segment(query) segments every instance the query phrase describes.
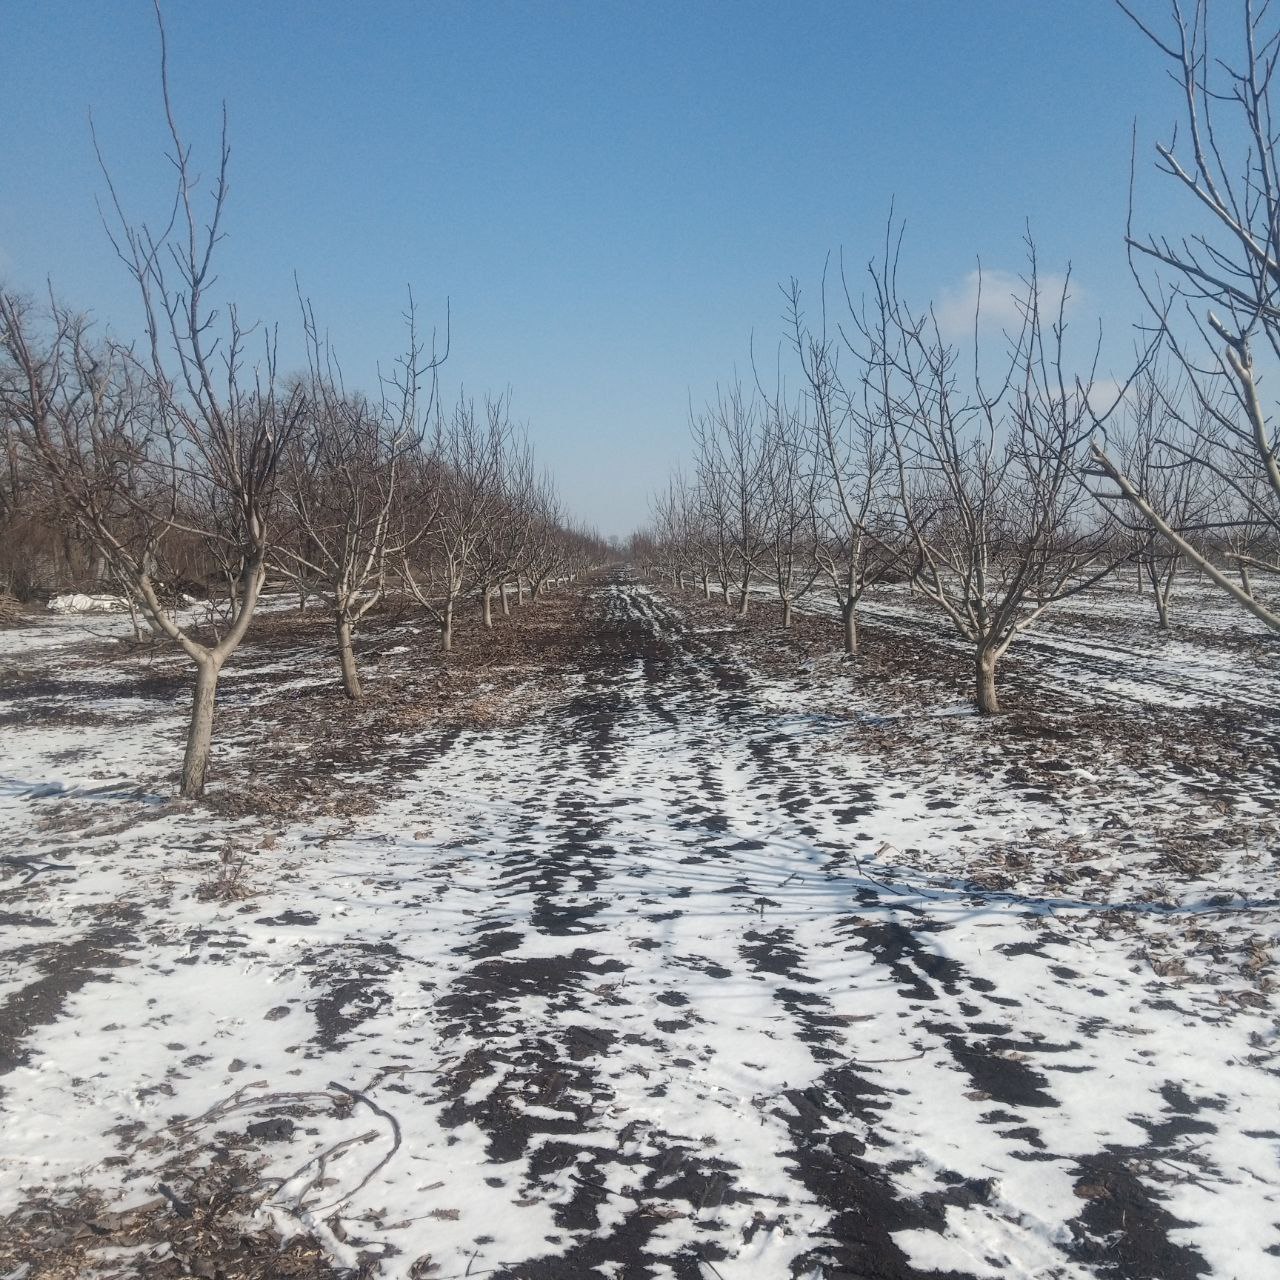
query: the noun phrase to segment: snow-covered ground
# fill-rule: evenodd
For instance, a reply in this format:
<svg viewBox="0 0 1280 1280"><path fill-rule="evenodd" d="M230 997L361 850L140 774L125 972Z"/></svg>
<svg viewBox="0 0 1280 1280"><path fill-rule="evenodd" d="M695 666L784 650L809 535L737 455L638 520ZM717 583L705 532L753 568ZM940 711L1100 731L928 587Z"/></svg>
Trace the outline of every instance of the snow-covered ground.
<svg viewBox="0 0 1280 1280"><path fill-rule="evenodd" d="M122 662L61 619L0 634L0 836L9 855L0 892L0 1217L55 1189L141 1203L232 1156L257 1171L259 1212L322 1237L337 1262L382 1276L657 1277L1218 1277L1241 1280L1280 1274L1280 1012L1271 953L1278 934L1275 756L1280 654L1239 653L1234 616L1198 607L1185 639L1147 641L1140 601L1098 596L1021 643L1021 670L1055 695L1033 735L968 715L960 702L901 699L832 659L789 660L699 601L672 600L622 576L587 593L595 625L552 701L483 729L410 731L390 749L403 767L360 818L240 819L168 799L185 707L122 680ZM263 673L298 686L332 679L315 660L246 655L225 696L248 699ZM887 592L866 618L938 643L913 605ZM209 882L244 859L243 891L216 895ZM220 778L253 766L234 744L220 757ZM288 1133L248 1132L271 1117L293 1122Z"/></svg>

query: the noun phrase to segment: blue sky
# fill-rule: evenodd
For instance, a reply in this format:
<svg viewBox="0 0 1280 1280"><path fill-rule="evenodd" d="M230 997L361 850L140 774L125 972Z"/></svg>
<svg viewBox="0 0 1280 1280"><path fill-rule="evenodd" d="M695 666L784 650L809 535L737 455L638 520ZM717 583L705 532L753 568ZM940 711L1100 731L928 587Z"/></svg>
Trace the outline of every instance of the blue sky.
<svg viewBox="0 0 1280 1280"><path fill-rule="evenodd" d="M295 353L294 271L332 334L351 383L366 383L396 352L407 284L428 321L452 304L453 352L444 372L445 392L506 388L575 511L606 533L624 533L644 519L647 496L685 452L687 406L746 363L749 337L770 350L780 332L779 283L794 274L815 289L829 249L860 265L876 250L891 199L907 224L905 287L915 299L960 295L978 256L988 269L1017 271L1028 218L1046 271L1073 264L1081 329L1102 317L1109 352L1121 359L1140 311L1122 251L1131 127L1138 120L1141 225L1167 226L1181 205L1152 168L1152 142L1167 134L1178 104L1155 54L1107 0L817 3L338 3L332 0L172 0L165 6L175 98L195 154L213 164L220 101L227 101L233 152L221 285L245 315L280 320L286 355ZM104 237L93 199L104 191L89 139L88 111L131 211L159 216L167 184L154 22L146 0L6 0L0 54L5 114L0 143L0 277L30 291L51 279L57 294L127 334L137 329L138 304Z"/></svg>

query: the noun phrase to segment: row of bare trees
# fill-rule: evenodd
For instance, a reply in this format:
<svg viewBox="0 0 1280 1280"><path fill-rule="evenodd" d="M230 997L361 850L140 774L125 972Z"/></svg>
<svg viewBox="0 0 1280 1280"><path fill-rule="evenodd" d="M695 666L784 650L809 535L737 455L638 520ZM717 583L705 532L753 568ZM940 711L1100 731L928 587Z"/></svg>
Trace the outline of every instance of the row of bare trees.
<svg viewBox="0 0 1280 1280"><path fill-rule="evenodd" d="M14 482L5 499L6 556L32 580L40 563L53 567L54 584L115 591L154 633L178 645L195 668L194 703L182 784L183 794L198 795L206 774L219 675L248 632L268 578L293 585L302 608L319 606L333 622L336 659L347 696L363 696L353 641L361 623L390 594L419 605L439 624L441 648L450 650L458 602L474 597L484 627L492 628L495 600L503 613L600 558L599 540L568 525L551 479L539 473L527 438L511 417L507 395L439 409L435 373L443 356L422 351L410 312L407 350L377 399L346 389L306 309L310 368L300 376L280 377L270 347L250 373L244 373L244 335L233 328L225 337L218 381L200 343L209 326L201 313L177 308L156 281L150 282L172 316L166 347L182 352L177 379L130 347L94 335L86 320L55 303L42 307L0 290L0 429ZM78 559L49 555L68 540L89 550ZM191 591L217 608L183 607Z"/></svg>
<svg viewBox="0 0 1280 1280"><path fill-rule="evenodd" d="M816 325L807 318L797 282L786 287L788 335L798 387L790 394L782 372L767 387L758 375L750 394L735 386L693 418L694 476L674 480L656 504L656 545L675 583L686 571L717 585L745 616L754 581L766 581L780 602L783 626L790 626L794 604L819 587L834 595L842 620L845 651L852 656L859 646L858 607L869 587L887 579L906 580L973 650L976 702L981 712L997 712L996 666L1015 638L1056 603L1084 589L1134 552L1090 494L1077 462L1092 432L1091 381L1068 376L1065 360L1067 284L1045 289L1031 244L1022 289L1014 300L1019 323L1004 334L1003 350L989 358L980 347L971 365L962 363L958 346L944 338L933 309L912 310L897 288L898 244L890 238L882 256L870 265L866 294L856 302L846 281L841 321L830 329L825 285Z"/></svg>
<svg viewBox="0 0 1280 1280"><path fill-rule="evenodd" d="M815 325L806 318L798 283L785 287L790 393L784 373L722 390L691 420L692 471L676 474L653 502L653 520L636 551L679 586L690 580L746 616L755 587L777 601L784 628L803 597L819 592L837 604L847 655L859 652L859 605L876 583L905 583L972 652L976 706L985 714L999 711L998 664L1015 640L1056 605L1130 564L1148 587L1160 628L1169 628L1177 571L1207 563L1238 568L1238 591L1257 604L1248 570L1276 551L1250 504L1204 460L1209 453L1203 439L1227 410L1202 404L1194 385L1175 364L1147 352L1124 389L1098 386L1091 353L1082 373L1067 351L1069 279L1045 285L1031 241L1020 288L1012 300L1017 322L1005 329L991 353L979 297L971 351L944 336L933 308L912 309L897 288L898 243L892 239L870 268L859 299L841 277L842 318L830 326L825 284ZM1123 494L1101 489L1097 459L1103 438L1137 485L1183 530L1180 543L1164 537Z"/></svg>
<svg viewBox="0 0 1280 1280"><path fill-rule="evenodd" d="M601 557L598 538L569 526L552 482L538 471L525 432L511 419L509 395L441 410L437 374L449 346L421 340L411 297L405 350L373 396L348 389L309 303L299 297L307 358L304 372L286 375L279 368L276 330L244 326L234 305L216 306L210 297L228 195L225 116L214 183L202 192L171 108L161 23L161 70L175 184L170 215L161 229L127 218L105 166L111 241L137 287L145 322L144 338L131 344L95 332L88 320L52 298L44 304L0 288L0 518L6 586L18 592L69 585L105 586L121 595L155 635L176 645L194 666L194 696L180 790L188 797L203 793L220 673L247 635L269 577L294 583L302 607L317 599L331 617L344 690L354 700L362 695L353 639L363 620L392 592L421 605L439 623L442 648L450 649L458 602L475 596L485 627L492 627L495 597L503 611ZM184 592L194 590L217 608L184 608Z"/></svg>
<svg viewBox="0 0 1280 1280"><path fill-rule="evenodd" d="M1269 95L1280 49L1267 9L1242 0L1232 58L1210 53L1207 2L1187 12L1174 0L1171 36L1133 19L1173 67L1183 98L1187 161L1171 145L1158 147L1161 167L1199 204L1203 231L1181 239L1127 235L1135 274L1154 318L1128 376L1120 386L1096 378L1098 343L1083 353L1067 349L1069 282L1043 279L1031 237L1019 289L996 310L1015 319L993 343L979 291L971 343L945 337L933 307L911 308L898 285L901 234L893 229L856 290L840 269L838 290L823 283L815 318L807 317L797 281L785 288L787 358L767 381L752 360L753 386L722 389L692 421L693 466L655 499L653 524L637 548L678 585L689 575L746 615L753 583L767 582L787 627L798 599L818 589L835 596L848 655L858 652L858 604L876 582L906 581L973 653L976 704L983 713L998 711L997 666L1015 639L1051 609L1129 562L1150 591L1160 628L1168 628L1174 585L1181 568L1208 578L1274 631L1280 616L1254 583L1280 571L1280 440L1259 392L1262 367L1280 360L1280 173ZM829 321L829 292L839 298L839 318Z"/></svg>
<svg viewBox="0 0 1280 1280"><path fill-rule="evenodd" d="M458 602L475 595L484 628L493 629L495 599L506 616L512 608L600 556L598 538L570 527L551 477L539 472L528 436L510 415L510 394L487 397L481 406L463 393L450 413L440 409L435 375L445 355L423 351L412 304L406 316L408 343L376 402L344 389L339 371L307 305L303 310L310 360L304 386L305 409L278 471L278 525L271 563L295 586L302 608L315 596L333 617L344 688L353 700L362 696L352 641L364 617L391 593L417 602L438 625L442 650L451 651Z"/></svg>

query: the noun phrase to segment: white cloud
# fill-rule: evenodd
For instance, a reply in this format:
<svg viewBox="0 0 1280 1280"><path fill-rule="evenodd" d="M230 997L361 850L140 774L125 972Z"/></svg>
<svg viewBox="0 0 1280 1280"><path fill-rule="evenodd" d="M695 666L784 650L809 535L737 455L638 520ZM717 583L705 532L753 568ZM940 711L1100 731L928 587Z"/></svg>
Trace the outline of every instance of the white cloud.
<svg viewBox="0 0 1280 1280"><path fill-rule="evenodd" d="M1022 318L1017 299L1025 295L1027 286L1019 273L995 268L970 271L959 284L943 286L933 307L941 334L948 341L961 341L972 338L977 310L979 333L1017 332L1021 328ZM1066 278L1057 274L1040 274L1038 284L1043 312L1055 314ZM1078 300L1078 291L1073 284L1068 300L1068 311Z"/></svg>
<svg viewBox="0 0 1280 1280"><path fill-rule="evenodd" d="M1115 408L1117 412L1123 413L1123 404L1117 406L1117 400L1121 398L1121 393L1125 386L1123 381L1114 377L1103 377L1099 376L1093 382L1089 390L1089 403L1095 414L1104 415ZM1124 398L1128 402L1128 392Z"/></svg>

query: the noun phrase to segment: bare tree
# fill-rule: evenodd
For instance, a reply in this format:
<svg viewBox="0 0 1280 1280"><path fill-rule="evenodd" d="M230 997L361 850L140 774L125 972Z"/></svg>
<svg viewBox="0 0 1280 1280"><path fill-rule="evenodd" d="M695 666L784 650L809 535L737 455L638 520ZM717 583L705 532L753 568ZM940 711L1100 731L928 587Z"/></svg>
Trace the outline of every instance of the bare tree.
<svg viewBox="0 0 1280 1280"><path fill-rule="evenodd" d="M732 603L731 588L735 572L732 515L727 469L723 466L714 434L704 417L690 417L694 446L695 479L691 491L696 503L690 510L677 512L689 528L703 531L700 548L709 578L714 576L718 592L727 606ZM670 561L673 579L678 579L679 558ZM667 551L673 556L680 546L677 540Z"/></svg>
<svg viewBox="0 0 1280 1280"><path fill-rule="evenodd" d="M867 589L888 575L901 560L895 525L887 510L891 500L887 483L891 469L889 369L885 333L874 330L875 321L854 308L847 286L845 292L852 324L843 341L858 370L851 389L840 376L837 344L827 331L825 277L821 297L821 321L815 332L804 320L799 283L793 279L786 291L788 336L797 353L809 402L809 419L816 483L811 511L815 559L835 595L842 622L844 652L851 657L859 652L858 607ZM883 308L874 312L882 326L889 322L892 313ZM867 340L860 348L851 345L850 338L860 332ZM897 268L886 253L886 273Z"/></svg>
<svg viewBox="0 0 1280 1280"><path fill-rule="evenodd" d="M3 388L8 416L20 421L66 512L157 630L182 649L197 670L181 787L183 796L199 796L206 781L218 676L247 633L267 573L270 511L279 461L300 419L301 391L278 389L274 336L265 333L259 362L247 364L247 332L232 304L218 332L208 293L227 200L228 148L225 111L216 177L204 211L197 210L198 182L171 106L164 29L157 10L161 44L161 82L175 181L173 210L161 231L126 218L104 163L114 222L107 225L114 247L139 288L146 324L145 353L90 341L87 324L54 303L42 332L27 304L9 294L0 301L0 336L15 371ZM211 640L201 639L164 598L157 574L167 544L180 532L193 536L232 579L225 622Z"/></svg>
<svg viewBox="0 0 1280 1280"><path fill-rule="evenodd" d="M816 550L813 516L817 506L818 474L809 446L808 424L800 407L788 404L781 386L765 402L761 449L763 480L761 488L761 521L766 549L764 556L779 598L783 629L792 627L794 606L809 592L821 570Z"/></svg>
<svg viewBox="0 0 1280 1280"><path fill-rule="evenodd" d="M139 495L156 493L164 466L154 447L155 407L148 402L145 386L127 352L112 344L93 339L89 321L52 301L41 313L29 299L0 292L0 395L15 489L6 505L9 521L16 524L33 495L23 496L18 483L38 477L53 499L49 535L54 561L61 549L63 581L75 581L71 568L73 538L94 523L119 530L120 537L132 540L148 522L149 511L137 509ZM174 489L180 482L171 474L167 488Z"/></svg>
<svg viewBox="0 0 1280 1280"><path fill-rule="evenodd" d="M1122 404L1127 430L1113 446L1124 470L1188 538L1203 546L1203 540L1217 537L1224 525L1230 530L1234 522L1220 520L1205 470L1194 464L1200 460L1201 443L1196 434L1181 429L1185 386L1163 375L1151 362L1143 362ZM1117 522L1129 532L1136 545L1133 556L1154 600L1159 630L1169 630L1174 586L1185 563L1183 553L1138 516L1133 518L1128 502L1114 503ZM1177 440L1176 452L1165 445Z"/></svg>
<svg viewBox="0 0 1280 1280"><path fill-rule="evenodd" d="M901 511L918 558L915 576L920 590L974 648L976 707L981 714L998 713L997 666L1013 641L1054 605L1107 575L1123 553L1102 526L1078 466L1093 424L1088 405L1093 380L1068 376L1064 348L1069 276L1045 317L1034 247L1028 239L1028 270L1017 303L1022 320L1018 332L1008 335L1008 361L993 391L986 388L976 351L971 393L960 391L956 349L941 339L933 313L915 317L898 297L891 275L873 273L882 332L890 340L882 357L893 373L891 431L898 464Z"/></svg>
<svg viewBox="0 0 1280 1280"><path fill-rule="evenodd" d="M412 295L406 317L407 348L384 383L378 404L346 391L331 348L319 331L311 305L303 303L303 321L308 350L307 413L287 452L280 490L292 535L280 540L275 558L285 573L323 596L333 617L344 691L353 701L363 696L352 640L363 618L384 598L390 575L404 557L408 527L399 508L405 461L422 447L424 427L434 408L436 373L448 352L426 354L417 334ZM431 524L419 507L418 531Z"/></svg>
<svg viewBox="0 0 1280 1280"><path fill-rule="evenodd" d="M482 624L487 630L493 627L492 605L495 594L500 594L504 614L508 611L506 584L517 574L524 549L531 514L528 501L534 473L527 441L510 418L510 392L485 400L486 499L480 509L470 556L471 573L479 594Z"/></svg>
<svg viewBox="0 0 1280 1280"><path fill-rule="evenodd" d="M270 373L246 392L238 387L238 362L229 360L229 395L219 401L216 419L168 383L157 389L158 372L141 367L131 353L113 344L93 344L86 321L54 305L43 327L20 298L0 294L0 337L18 373L0 386L7 413L20 422L64 509L154 629L182 648L196 666L196 686L182 779L182 795L199 796L207 769L217 682L222 667L244 638L265 577L268 546L267 511L281 446L288 441L299 417L299 394L275 395ZM185 535L199 539L211 564L235 567L235 590L228 594L226 618L211 641L200 639L164 587L172 551ZM228 355L239 350L237 333L232 335Z"/></svg>
<svg viewBox="0 0 1280 1280"><path fill-rule="evenodd" d="M1236 7L1238 25L1227 41L1211 43L1209 0L1172 1L1170 30L1158 31L1122 2L1119 6L1167 61L1181 98L1182 136L1157 146L1158 168L1183 190L1204 229L1186 236L1139 236L1133 232L1132 198L1127 237L1132 270L1157 320L1157 334L1185 372L1202 413L1184 416L1178 424L1191 438L1161 438L1165 452L1211 474L1234 498L1233 507L1243 525L1266 531L1260 542L1272 554L1280 547L1280 440L1260 395L1257 348L1268 362L1280 358L1280 140L1270 99L1280 57L1280 36L1270 4L1241 0ZM1179 524L1177 515L1123 467L1101 431L1091 451L1094 467L1163 539L1270 629L1280 631L1280 612L1256 599L1247 576L1237 584ZM1280 560L1268 553L1251 567L1280 573Z"/></svg>
<svg viewBox="0 0 1280 1280"><path fill-rule="evenodd" d="M760 405L736 381L727 390L718 388L716 397L701 414L692 419L696 472L703 517L712 531L716 566L726 603L731 603L730 582L738 587L737 616L747 616L751 583L766 549L762 515L766 482Z"/></svg>
<svg viewBox="0 0 1280 1280"><path fill-rule="evenodd" d="M0 598L29 599L40 583L42 564L53 565L59 551L75 528L60 518L59 507L25 439L20 422L9 415L7 397L0 400ZM0 343L0 386L12 385L16 372L8 360L4 345Z"/></svg>
<svg viewBox="0 0 1280 1280"><path fill-rule="evenodd" d="M489 400L482 417L464 393L447 421L438 417L432 447L415 468L405 507L412 528L401 563L405 588L439 625L442 650L452 649L454 614L472 569L475 552L497 499L498 459L490 429L497 413L496 402Z"/></svg>
<svg viewBox="0 0 1280 1280"><path fill-rule="evenodd" d="M535 600L540 599L564 564L565 558L564 530L565 514L562 502L551 477L544 474L533 495L533 516L525 561L525 570L529 583L530 596Z"/></svg>
<svg viewBox="0 0 1280 1280"><path fill-rule="evenodd" d="M683 477L676 471L669 477L666 488L651 495L649 504L652 521L649 533L655 566L669 581L673 590L683 586L683 573L688 557L688 515L686 503L687 493Z"/></svg>
<svg viewBox="0 0 1280 1280"><path fill-rule="evenodd" d="M1235 485L1217 484L1217 510L1221 513L1219 521L1222 531L1217 540L1221 546L1223 558L1237 569L1243 591L1252 598L1254 594L1252 572L1256 570L1264 574L1274 574L1276 565L1280 563L1280 533L1275 524L1261 516L1267 505L1265 476L1244 477ZM1239 488L1246 489L1246 496L1241 496Z"/></svg>

